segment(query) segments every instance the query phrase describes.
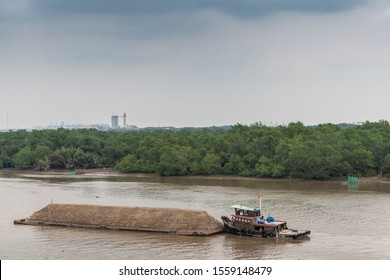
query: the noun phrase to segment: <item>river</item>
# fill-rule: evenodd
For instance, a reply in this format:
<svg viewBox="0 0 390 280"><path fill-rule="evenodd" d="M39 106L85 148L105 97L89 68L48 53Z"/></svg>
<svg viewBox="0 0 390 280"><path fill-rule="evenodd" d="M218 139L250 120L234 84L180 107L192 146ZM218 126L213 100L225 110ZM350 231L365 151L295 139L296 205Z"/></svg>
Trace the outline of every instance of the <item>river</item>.
<svg viewBox="0 0 390 280"><path fill-rule="evenodd" d="M390 259L390 185L374 184L352 187L344 186L339 182L266 181L253 179L222 178L166 178L154 176L90 177L75 175L59 177L27 177L7 172L0 172L0 259L27 260L34 259L73 259L77 260L110 259L164 260L179 259L221 260L250 259L285 260L325 260ZM256 207L258 193L261 193L263 210L280 220L286 220L290 228L311 230L310 238L299 240L291 240L237 236L223 233L207 237L197 236L179 236L171 234L143 232L136 232L14 225L13 220L27 217L50 203L76 203L126 206L163 207L205 210L219 220L221 215L231 214L231 205L240 204Z"/></svg>

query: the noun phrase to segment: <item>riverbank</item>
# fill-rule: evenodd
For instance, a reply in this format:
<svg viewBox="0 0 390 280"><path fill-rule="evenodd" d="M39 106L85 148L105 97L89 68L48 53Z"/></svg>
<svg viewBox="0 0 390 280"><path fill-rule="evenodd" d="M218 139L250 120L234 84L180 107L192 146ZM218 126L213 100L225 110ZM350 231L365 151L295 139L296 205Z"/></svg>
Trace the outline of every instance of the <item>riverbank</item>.
<svg viewBox="0 0 390 280"><path fill-rule="evenodd" d="M128 174L118 172L114 169L108 168L101 168L99 169L72 170L61 169L46 171L38 171L27 169L6 169L0 170L0 174L1 173L5 175L22 177L31 178L69 178L73 177L82 178L97 178L120 177L126 177ZM135 174L135 176L149 176L146 174Z"/></svg>
<svg viewBox="0 0 390 280"><path fill-rule="evenodd" d="M113 178L117 177L124 178L152 178L150 177L165 179L173 178L180 179L221 180L238 180L253 181L276 182L297 182L301 181L306 182L315 182L312 180L308 180L296 178L292 179L288 178L269 178L247 177L228 175L216 175L182 176L162 176L152 173L123 173L111 168L101 168L97 169L73 170L60 169L45 171L38 171L27 169L6 169L0 170L0 173L11 176L30 178L81 178ZM333 179L331 180L322 180L316 182L342 182L342 179Z"/></svg>
<svg viewBox="0 0 390 280"><path fill-rule="evenodd" d="M111 168L100 168L98 169L72 170L59 170L61 169L46 171L25 170L17 169L2 169L0 172L6 176L15 176L27 178L92 178L116 178L114 177L123 178L152 178L150 177L159 178L178 178L189 179L212 180L237 180L269 182L304 182L327 183L340 183L346 181L346 178L334 178L326 180L309 180L297 178L292 179L290 178L269 178L247 177L224 175L194 176L159 176L155 174L141 173L123 173ZM359 177L359 184L390 184L390 178L386 178L378 176L371 177Z"/></svg>

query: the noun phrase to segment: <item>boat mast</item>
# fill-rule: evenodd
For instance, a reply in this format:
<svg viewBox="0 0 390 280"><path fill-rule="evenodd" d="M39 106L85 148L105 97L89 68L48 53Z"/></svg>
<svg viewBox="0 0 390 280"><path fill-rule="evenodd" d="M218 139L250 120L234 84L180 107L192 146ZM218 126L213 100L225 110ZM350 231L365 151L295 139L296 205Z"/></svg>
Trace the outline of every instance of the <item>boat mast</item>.
<svg viewBox="0 0 390 280"><path fill-rule="evenodd" d="M261 196L261 194L259 194L258 197L259 204L260 214L261 216L262 211Z"/></svg>

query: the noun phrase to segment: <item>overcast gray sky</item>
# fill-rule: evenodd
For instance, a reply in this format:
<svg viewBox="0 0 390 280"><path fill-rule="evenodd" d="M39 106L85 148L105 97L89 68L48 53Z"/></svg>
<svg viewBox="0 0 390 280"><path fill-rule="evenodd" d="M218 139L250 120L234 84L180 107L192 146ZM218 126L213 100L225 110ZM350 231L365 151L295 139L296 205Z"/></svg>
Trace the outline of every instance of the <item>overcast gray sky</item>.
<svg viewBox="0 0 390 280"><path fill-rule="evenodd" d="M126 110L129 123L139 126L205 126L261 122L272 125L298 121L308 124L371 121L390 118L390 0L320 0L65 0L0 0L0 129L6 128L7 111L10 128L26 128L63 122L67 124L86 123L109 123L111 114L121 114Z"/></svg>

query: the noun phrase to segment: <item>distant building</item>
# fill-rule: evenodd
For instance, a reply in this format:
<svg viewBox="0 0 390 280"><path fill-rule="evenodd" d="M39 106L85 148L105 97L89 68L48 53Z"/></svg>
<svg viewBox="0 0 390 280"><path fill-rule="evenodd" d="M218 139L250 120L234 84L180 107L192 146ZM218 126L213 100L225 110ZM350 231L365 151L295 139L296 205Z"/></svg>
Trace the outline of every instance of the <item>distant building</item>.
<svg viewBox="0 0 390 280"><path fill-rule="evenodd" d="M118 129L119 127L119 116L117 115L112 115L111 118L111 128L114 129Z"/></svg>

